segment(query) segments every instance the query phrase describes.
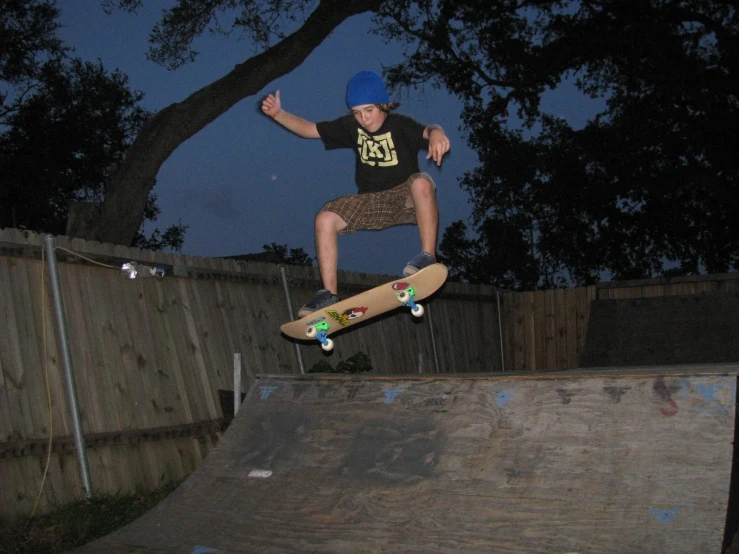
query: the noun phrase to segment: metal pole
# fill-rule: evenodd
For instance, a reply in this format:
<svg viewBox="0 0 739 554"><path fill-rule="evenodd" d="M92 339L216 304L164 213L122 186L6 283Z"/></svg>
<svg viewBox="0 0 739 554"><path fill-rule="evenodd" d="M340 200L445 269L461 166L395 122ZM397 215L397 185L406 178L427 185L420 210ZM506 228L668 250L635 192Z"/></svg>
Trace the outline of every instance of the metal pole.
<svg viewBox="0 0 739 554"><path fill-rule="evenodd" d="M242 376L241 355L240 353L234 353L233 365L234 373L234 415L235 417L240 407L241 399L241 380Z"/></svg>
<svg viewBox="0 0 739 554"><path fill-rule="evenodd" d="M281 277L288 310L291 320L295 319L286 273L285 266L280 266ZM293 344L301 375L305 373L304 363L300 346L296 343Z"/></svg>
<svg viewBox="0 0 739 554"><path fill-rule="evenodd" d="M435 338L433 320L431 312L431 307L428 303L425 308L428 319L431 339L433 353L434 359L435 371L438 375L439 371L439 362L436 342Z"/></svg>
<svg viewBox="0 0 739 554"><path fill-rule="evenodd" d="M80 478L88 500L92 497L92 487L86 449L80 418L75 383L68 338L66 322L59 277L53 235L47 234L44 239L46 255L48 263L53 298L57 332L57 337L66 383L66 389L79 467Z"/></svg>
<svg viewBox="0 0 739 554"><path fill-rule="evenodd" d="M504 352L504 348L503 331L501 315L500 302L500 294L496 287L496 297L498 316L499 331L500 353L501 357L502 371L506 371Z"/></svg>

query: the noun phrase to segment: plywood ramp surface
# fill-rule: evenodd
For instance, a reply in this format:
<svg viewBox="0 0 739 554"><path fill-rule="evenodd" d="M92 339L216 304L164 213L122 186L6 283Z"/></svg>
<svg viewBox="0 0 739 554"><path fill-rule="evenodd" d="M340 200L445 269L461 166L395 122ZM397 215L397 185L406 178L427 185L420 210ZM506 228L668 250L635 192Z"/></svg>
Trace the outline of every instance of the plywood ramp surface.
<svg viewBox="0 0 739 554"><path fill-rule="evenodd" d="M650 374L606 375L595 372L547 378L471 377L368 379L261 377L215 452L174 494L137 522L79 550L88 553L382 552L596 553L716 553L721 551L730 485L735 419L736 375L729 371L674 371L659 375L652 369Z"/></svg>

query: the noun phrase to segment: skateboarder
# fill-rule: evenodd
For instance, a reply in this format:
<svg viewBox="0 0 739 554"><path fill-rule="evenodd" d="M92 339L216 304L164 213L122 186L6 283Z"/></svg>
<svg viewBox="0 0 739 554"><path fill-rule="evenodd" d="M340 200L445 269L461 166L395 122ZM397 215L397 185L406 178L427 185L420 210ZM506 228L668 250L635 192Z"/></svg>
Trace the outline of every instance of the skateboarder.
<svg viewBox="0 0 739 554"><path fill-rule="evenodd" d="M435 262L438 227L438 209L435 196L435 184L430 175L419 171L418 152L427 147L427 159L433 159L440 167L444 154L450 150L450 141L440 126L422 124L409 117L392 112L400 103L391 102L385 85L380 75L371 71L360 71L349 80L346 91L346 100L350 113L331 121L313 123L283 110L279 90L265 98L262 103L263 112L292 132L304 138L321 138L326 149L355 148L357 158L355 178L359 194L340 197L325 204L315 218L315 244L323 288L298 312L301 317L338 301L337 265L338 261L338 235L362 229L380 229L399 224L418 224L422 251L407 263L403 275L411 275Z"/></svg>

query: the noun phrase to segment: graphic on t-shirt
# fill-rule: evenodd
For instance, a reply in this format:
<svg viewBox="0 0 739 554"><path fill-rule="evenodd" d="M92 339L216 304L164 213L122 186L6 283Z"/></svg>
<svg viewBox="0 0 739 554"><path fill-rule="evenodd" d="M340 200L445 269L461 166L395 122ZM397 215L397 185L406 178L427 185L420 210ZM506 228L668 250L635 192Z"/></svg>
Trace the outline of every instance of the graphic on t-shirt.
<svg viewBox="0 0 739 554"><path fill-rule="evenodd" d="M390 132L373 137L369 135L361 129L358 129L358 150L362 163L374 166L383 167L394 166L398 164L397 156L391 134Z"/></svg>

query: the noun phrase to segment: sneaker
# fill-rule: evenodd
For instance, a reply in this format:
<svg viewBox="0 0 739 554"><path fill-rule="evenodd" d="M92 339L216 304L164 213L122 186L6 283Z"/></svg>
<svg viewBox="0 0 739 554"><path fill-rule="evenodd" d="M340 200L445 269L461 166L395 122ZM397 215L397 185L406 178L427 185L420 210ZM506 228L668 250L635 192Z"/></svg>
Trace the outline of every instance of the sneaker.
<svg viewBox="0 0 739 554"><path fill-rule="evenodd" d="M300 308L298 315L300 317L306 316L315 311L326 307L338 302L339 301L339 297L325 289L321 289L316 294L307 304Z"/></svg>
<svg viewBox="0 0 739 554"><path fill-rule="evenodd" d="M403 271L403 276L410 276L431 265L436 263L436 258L432 255L426 252L422 252L409 261Z"/></svg>

